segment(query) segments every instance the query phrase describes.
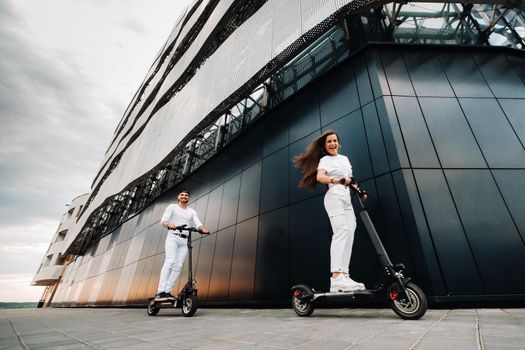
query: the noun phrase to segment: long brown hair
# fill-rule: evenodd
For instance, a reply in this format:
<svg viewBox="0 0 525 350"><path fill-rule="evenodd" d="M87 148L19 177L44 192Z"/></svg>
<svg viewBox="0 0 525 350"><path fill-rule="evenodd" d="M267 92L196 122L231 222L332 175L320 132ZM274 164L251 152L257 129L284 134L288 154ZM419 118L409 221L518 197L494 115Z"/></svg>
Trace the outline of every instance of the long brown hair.
<svg viewBox="0 0 525 350"><path fill-rule="evenodd" d="M339 142L339 138L335 131L331 130L328 130L311 142L303 153L297 156L295 156L293 161L294 165L300 168L304 175L299 183L299 187L303 187L313 191L317 183L317 167L321 158L327 154L325 148L326 138L330 135L336 135Z"/></svg>

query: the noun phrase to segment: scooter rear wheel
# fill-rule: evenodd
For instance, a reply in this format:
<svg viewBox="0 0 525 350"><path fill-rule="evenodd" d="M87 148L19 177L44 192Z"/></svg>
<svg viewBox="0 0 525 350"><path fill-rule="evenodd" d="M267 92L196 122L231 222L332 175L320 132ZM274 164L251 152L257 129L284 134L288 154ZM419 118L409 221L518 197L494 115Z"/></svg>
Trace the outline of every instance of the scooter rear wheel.
<svg viewBox="0 0 525 350"><path fill-rule="evenodd" d="M406 292L408 296L408 299L401 299L395 290L396 289L389 288L389 293L388 297L392 308L395 313L402 318L414 320L421 318L426 312L428 305L426 297L424 293L416 284L410 282L405 285Z"/></svg>
<svg viewBox="0 0 525 350"><path fill-rule="evenodd" d="M194 315L197 310L198 305L197 298L195 295L188 295L183 297L182 302L182 312L185 317L190 317Z"/></svg>
<svg viewBox="0 0 525 350"><path fill-rule="evenodd" d="M314 302L310 297L304 297L303 294L305 292L300 289L295 289L292 294L292 306L297 315L302 317L306 317L311 315L315 309Z"/></svg>
<svg viewBox="0 0 525 350"><path fill-rule="evenodd" d="M155 316L159 313L160 309L161 308L155 307L155 302L150 302L147 307L147 314L150 316Z"/></svg>

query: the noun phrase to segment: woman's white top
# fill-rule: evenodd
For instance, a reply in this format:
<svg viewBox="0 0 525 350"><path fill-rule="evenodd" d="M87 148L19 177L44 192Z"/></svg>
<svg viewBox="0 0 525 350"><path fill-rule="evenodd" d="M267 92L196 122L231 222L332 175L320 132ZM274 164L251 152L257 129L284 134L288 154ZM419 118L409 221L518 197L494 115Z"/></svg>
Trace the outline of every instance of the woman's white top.
<svg viewBox="0 0 525 350"><path fill-rule="evenodd" d="M339 154L334 156L327 155L321 158L319 162L317 170L325 170L327 176L334 178L335 177L339 178L344 177L352 178L352 167L347 157ZM328 184L329 190L334 191L340 192L344 191L345 193L349 190L344 185L338 184Z"/></svg>

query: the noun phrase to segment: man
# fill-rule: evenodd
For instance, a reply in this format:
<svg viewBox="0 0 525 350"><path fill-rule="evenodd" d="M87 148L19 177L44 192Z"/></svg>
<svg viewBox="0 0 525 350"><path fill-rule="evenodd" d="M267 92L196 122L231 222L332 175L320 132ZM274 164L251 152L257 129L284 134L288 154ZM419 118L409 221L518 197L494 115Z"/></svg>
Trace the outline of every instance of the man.
<svg viewBox="0 0 525 350"><path fill-rule="evenodd" d="M166 209L161 219L160 225L169 229L165 243L165 260L160 275L160 279L155 300L161 300L174 298L170 293L181 272L186 255L188 251L187 242L188 233L184 231L174 230L178 226L185 225L188 227L193 227L204 233L209 233L208 228L204 226L199 219L195 210L187 206L191 194L186 190L181 190L178 195L178 204L170 204Z"/></svg>

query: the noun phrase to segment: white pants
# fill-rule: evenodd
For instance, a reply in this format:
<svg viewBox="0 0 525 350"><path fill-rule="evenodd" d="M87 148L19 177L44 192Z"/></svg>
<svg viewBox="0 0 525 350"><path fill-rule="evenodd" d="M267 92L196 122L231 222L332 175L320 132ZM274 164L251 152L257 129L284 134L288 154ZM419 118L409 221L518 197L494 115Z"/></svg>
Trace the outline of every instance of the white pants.
<svg viewBox="0 0 525 350"><path fill-rule="evenodd" d="M356 219L350 197L349 189L341 185L331 186L325 195L324 200L325 209L329 217L333 232L330 250L331 264L331 272L339 272L348 273L352 250L356 225Z"/></svg>
<svg viewBox="0 0 525 350"><path fill-rule="evenodd" d="M165 260L160 275L160 279L157 291L158 293L163 292L170 292L182 271L184 261L188 251L187 243L187 239L183 238L172 233L168 232L165 243Z"/></svg>

